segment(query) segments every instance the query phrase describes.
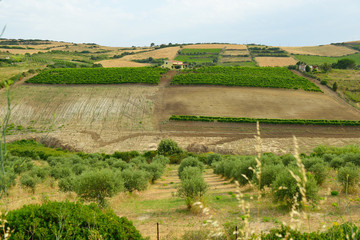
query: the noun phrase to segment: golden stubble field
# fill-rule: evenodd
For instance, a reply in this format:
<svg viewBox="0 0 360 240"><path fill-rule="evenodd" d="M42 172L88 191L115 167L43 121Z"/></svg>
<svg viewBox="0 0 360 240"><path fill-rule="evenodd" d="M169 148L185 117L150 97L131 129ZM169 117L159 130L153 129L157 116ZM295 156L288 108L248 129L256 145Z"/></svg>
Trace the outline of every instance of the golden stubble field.
<svg viewBox="0 0 360 240"><path fill-rule="evenodd" d="M335 57L347 55L352 54L357 52L356 50L348 48L343 46L327 45L324 45L320 46L314 46L294 47L279 47L286 51L293 54L310 55L327 56L331 56Z"/></svg>
<svg viewBox="0 0 360 240"><path fill-rule="evenodd" d="M266 67L268 66L273 67L277 66L282 67L284 66L295 65L297 62L298 61L291 57L256 57L255 60L261 68L262 67Z"/></svg>

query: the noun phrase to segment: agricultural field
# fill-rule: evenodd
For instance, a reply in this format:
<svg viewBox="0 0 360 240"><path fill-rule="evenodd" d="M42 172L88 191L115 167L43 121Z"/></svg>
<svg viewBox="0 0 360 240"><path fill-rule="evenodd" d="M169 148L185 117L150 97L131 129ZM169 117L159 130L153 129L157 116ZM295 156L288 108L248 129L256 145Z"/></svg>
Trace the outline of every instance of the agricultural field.
<svg viewBox="0 0 360 240"><path fill-rule="evenodd" d="M344 46L326 45L321 45L323 46L319 46L299 47L282 47L280 48L292 54L299 55L315 55L320 56L335 57L339 57L347 55L349 55L359 52L357 51Z"/></svg>
<svg viewBox="0 0 360 240"><path fill-rule="evenodd" d="M294 58L290 57L255 57L255 60L260 67L280 67L292 65L295 65L297 62Z"/></svg>
<svg viewBox="0 0 360 240"><path fill-rule="evenodd" d="M175 59L175 60L194 64L195 63L214 63L218 62L219 55L222 50L223 49L215 48L203 49L197 48L195 49L185 48L180 51Z"/></svg>
<svg viewBox="0 0 360 240"><path fill-rule="evenodd" d="M219 61L219 65L220 65L224 66L225 64L230 65L237 66L245 63L246 62L250 63L252 60L250 56L249 51L246 49L230 49L226 48L224 52L221 55Z"/></svg>
<svg viewBox="0 0 360 240"><path fill-rule="evenodd" d="M266 47L260 46L248 46L248 49L252 57L286 57L288 56L287 52L277 47L272 47L264 46Z"/></svg>
<svg viewBox="0 0 360 240"><path fill-rule="evenodd" d="M222 48L231 49L245 50L247 49L246 45L236 44L194 44L192 45L183 45L184 50L185 49L187 48L196 49L211 49L213 48L224 49Z"/></svg>
<svg viewBox="0 0 360 240"><path fill-rule="evenodd" d="M167 69L157 68L146 67L142 68L92 68L70 69L57 69L44 71L32 78L26 81L27 83L56 84L108 84L131 83L139 83L158 84L160 80L162 74L166 73Z"/></svg>
<svg viewBox="0 0 360 240"><path fill-rule="evenodd" d="M330 63L328 64L336 63L338 60L346 58L347 59L351 59L355 61L358 66L360 63L360 53L356 53L354 54L353 54L341 57L331 57L321 56L301 55L292 55L296 60L304 62L311 65L320 65L324 63Z"/></svg>
<svg viewBox="0 0 360 240"><path fill-rule="evenodd" d="M306 79L294 74L286 68L273 68L269 67L259 68L233 67L205 67L201 68L188 70L191 73L183 73L175 76L170 84L177 85L217 85L236 86L259 87L277 88L300 89L308 91L321 91L318 87Z"/></svg>
<svg viewBox="0 0 360 240"><path fill-rule="evenodd" d="M322 81L326 81L326 85L330 87L331 88L335 82L336 82L338 86L337 91L339 93L345 98L349 100L358 104L360 103L360 71L358 70L349 70L333 69L329 72L325 73L316 73L316 76L320 78Z"/></svg>

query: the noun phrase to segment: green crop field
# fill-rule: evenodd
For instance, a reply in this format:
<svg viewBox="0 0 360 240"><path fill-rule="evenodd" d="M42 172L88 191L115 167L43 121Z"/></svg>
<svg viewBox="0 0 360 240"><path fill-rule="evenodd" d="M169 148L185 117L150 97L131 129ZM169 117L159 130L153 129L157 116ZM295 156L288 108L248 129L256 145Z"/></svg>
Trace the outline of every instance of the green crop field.
<svg viewBox="0 0 360 240"><path fill-rule="evenodd" d="M38 75L26 81L26 82L31 83L56 84L107 84L130 83L141 83L158 84L160 79L161 75L168 70L160 68L144 67L140 68L91 68L69 69L57 69L49 70L42 72Z"/></svg>
<svg viewBox="0 0 360 240"><path fill-rule="evenodd" d="M209 54L219 54L221 51L221 49L182 49L180 53L180 55L192 55Z"/></svg>
<svg viewBox="0 0 360 240"><path fill-rule="evenodd" d="M174 85L197 85L201 84L212 85L240 86L255 87L283 88L292 89L302 89L308 91L321 91L317 86L308 80L293 73L289 70L285 68L275 67L276 68L268 67L257 68L249 67L223 67L217 66L215 67L204 67L196 69L190 69L181 74L174 77L171 83Z"/></svg>
<svg viewBox="0 0 360 240"><path fill-rule="evenodd" d="M298 60L304 62L311 65L319 65L325 63L331 63L329 64L336 63L338 60L343 59L351 59L355 61L358 66L360 63L360 53L356 53L347 56L337 57L330 57L320 56L302 55L292 55Z"/></svg>
<svg viewBox="0 0 360 240"><path fill-rule="evenodd" d="M182 49L178 54L178 55L175 59L175 60L184 62L193 63L213 63L218 61L218 58L221 51L221 49Z"/></svg>

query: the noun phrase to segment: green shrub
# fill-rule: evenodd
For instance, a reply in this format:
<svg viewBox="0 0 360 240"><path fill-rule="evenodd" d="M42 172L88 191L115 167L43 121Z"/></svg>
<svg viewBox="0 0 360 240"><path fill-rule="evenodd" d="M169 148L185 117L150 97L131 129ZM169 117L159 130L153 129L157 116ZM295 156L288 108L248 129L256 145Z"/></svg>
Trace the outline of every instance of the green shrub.
<svg viewBox="0 0 360 240"><path fill-rule="evenodd" d="M331 195L333 196L337 196L339 193L340 192L333 190L335 191L331 191Z"/></svg>
<svg viewBox="0 0 360 240"><path fill-rule="evenodd" d="M189 153L185 152L181 152L181 153L174 154L170 156L168 156L170 161L170 164L180 164L182 160L190 156Z"/></svg>
<svg viewBox="0 0 360 240"><path fill-rule="evenodd" d="M143 240L139 232L127 218L123 217L118 217L112 210L102 211L95 204L85 205L80 203L64 202L48 202L41 205L26 205L19 209L11 211L6 215L7 225L13 232L10 239L92 239L96 236L97 239L121 239Z"/></svg>
<svg viewBox="0 0 360 240"><path fill-rule="evenodd" d="M283 169L276 177L275 181L273 183L272 187L273 193L275 200L285 202L290 207L294 202L294 197L297 193L297 202L300 203L302 199L299 188L296 181L292 175L290 174L289 169ZM308 200L315 202L318 200L318 188L315 180L312 175L307 174L306 191L306 196ZM300 175L297 169L291 169L296 175Z"/></svg>
<svg viewBox="0 0 360 240"><path fill-rule="evenodd" d="M201 162L195 157L188 157L182 160L180 165L178 169L178 175L180 176L182 171L183 171L185 167L198 167L200 170L201 172L204 168L204 164Z"/></svg>
<svg viewBox="0 0 360 240"><path fill-rule="evenodd" d="M304 158L303 157L302 162L304 166L307 171L314 165L318 163L324 163L323 159L319 157L310 157L308 158Z"/></svg>
<svg viewBox="0 0 360 240"><path fill-rule="evenodd" d="M139 191L141 191L146 190L149 180L149 174L146 172L142 170L138 170L134 171L129 169L125 169L121 174L121 176L124 182L124 186L126 190L127 191L131 193L136 190Z"/></svg>
<svg viewBox="0 0 360 240"><path fill-rule="evenodd" d="M275 180L277 175L284 167L284 165L280 164L276 164L278 165L264 165L261 169L261 189L262 189L266 186L270 187L271 185ZM258 179L255 177L253 177L254 183L255 181L258 185Z"/></svg>
<svg viewBox="0 0 360 240"><path fill-rule="evenodd" d="M207 164L211 166L212 164L212 163L221 161L222 160L222 156L219 154L213 153L215 154L209 154L207 158Z"/></svg>
<svg viewBox="0 0 360 240"><path fill-rule="evenodd" d="M142 156L138 156L138 157L133 158L128 162L131 164L136 165L134 166L139 166L147 163L146 160L146 158Z"/></svg>
<svg viewBox="0 0 360 240"><path fill-rule="evenodd" d="M70 192L75 190L75 182L73 177L66 177L59 180L58 185L60 191L65 192Z"/></svg>
<svg viewBox="0 0 360 240"><path fill-rule="evenodd" d="M168 155L178 154L182 152L182 150L175 141L174 141L170 139L164 139L159 143L157 151L159 155L170 156Z"/></svg>
<svg viewBox="0 0 360 240"><path fill-rule="evenodd" d="M44 180L48 175L49 173L48 174L49 169L45 167L39 167L35 166L30 172L29 174L34 177L37 178Z"/></svg>
<svg viewBox="0 0 360 240"><path fill-rule="evenodd" d="M338 173L337 178L340 183L344 188L348 187L350 188L354 186L358 183L360 179L359 168L357 167L352 163L346 163L346 165L338 170Z"/></svg>
<svg viewBox="0 0 360 240"><path fill-rule="evenodd" d="M128 163L120 159L119 159L113 163L112 168L119 169L119 170L123 170L128 168L131 166Z"/></svg>
<svg viewBox="0 0 360 240"><path fill-rule="evenodd" d="M313 173L315 179L318 185L322 185L326 178L328 174L327 167L326 169L326 164L323 162L319 162L314 164L309 168L309 170L312 174Z"/></svg>
<svg viewBox="0 0 360 240"><path fill-rule="evenodd" d="M349 153L342 155L343 158L345 163L349 163L348 162L352 163L357 166L360 166L360 153Z"/></svg>
<svg viewBox="0 0 360 240"><path fill-rule="evenodd" d="M182 180L178 189L178 196L184 198L188 208L190 209L195 202L200 201L205 194L208 188L208 186L201 175L196 175L192 177L187 179L185 178ZM184 171L192 171L189 169L193 169L191 167L187 167Z"/></svg>
<svg viewBox="0 0 360 240"><path fill-rule="evenodd" d="M296 158L291 154L286 154L282 156L281 155L281 159L284 165L287 166L291 164L292 163L296 162Z"/></svg>
<svg viewBox="0 0 360 240"><path fill-rule="evenodd" d="M161 155L157 155L153 158L152 162L155 163L159 163L165 167L166 165L170 163L170 162L169 158L165 157Z"/></svg>
<svg viewBox="0 0 360 240"><path fill-rule="evenodd" d="M149 164L145 164L141 165L140 169L142 169L149 173L150 177L150 181L153 183L162 176L162 175L164 171L164 167L161 163L155 162L153 162Z"/></svg>
<svg viewBox="0 0 360 240"><path fill-rule="evenodd" d="M55 165L57 166L53 166L50 171L50 176L56 179L59 179L70 176L71 175L71 171L69 167L62 165Z"/></svg>
<svg viewBox="0 0 360 240"><path fill-rule="evenodd" d="M333 158L330 163L330 167L337 169L343 166L344 166L345 162L343 158L337 156Z"/></svg>
<svg viewBox="0 0 360 240"><path fill-rule="evenodd" d="M124 187L124 183L115 173L108 169L103 169L103 170L91 172L87 172L77 177L75 181L76 181L74 189L77 194L82 198L86 200L94 201L98 201L100 206L104 206L106 197L111 197L120 191L122 191Z"/></svg>
<svg viewBox="0 0 360 240"><path fill-rule="evenodd" d="M123 161L129 162L130 160L131 159L136 157L140 155L140 153L136 151L124 152L119 152L117 151L111 156L115 158L125 160Z"/></svg>
<svg viewBox="0 0 360 240"><path fill-rule="evenodd" d="M256 162L254 158L246 158L242 159L237 159L232 169L232 173L231 174L234 179L234 180L238 181L240 185L245 185L249 183L249 180L252 180L254 173L250 168L249 170L250 167L254 169L255 169L256 165ZM244 174L246 177L246 178L243 176Z"/></svg>
<svg viewBox="0 0 360 240"><path fill-rule="evenodd" d="M75 164L72 168L72 172L76 175L81 175L87 168L87 166L83 164L79 163Z"/></svg>
<svg viewBox="0 0 360 240"><path fill-rule="evenodd" d="M27 188L31 189L34 194L35 190L35 189L38 182L37 178L33 177L29 174L26 174L21 176L20 181L21 185L22 185Z"/></svg>
<svg viewBox="0 0 360 240"><path fill-rule="evenodd" d="M189 167L185 167L183 171L181 172L180 176L179 176L181 180L190 179L193 177L197 176L201 176L202 174L201 170L197 167L187 166Z"/></svg>

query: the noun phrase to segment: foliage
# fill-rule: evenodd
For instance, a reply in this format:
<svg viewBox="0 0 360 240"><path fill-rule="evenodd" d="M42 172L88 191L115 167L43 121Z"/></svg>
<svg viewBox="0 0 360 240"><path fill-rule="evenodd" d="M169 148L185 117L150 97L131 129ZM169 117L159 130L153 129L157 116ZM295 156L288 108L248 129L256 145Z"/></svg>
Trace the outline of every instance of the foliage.
<svg viewBox="0 0 360 240"><path fill-rule="evenodd" d="M288 54L283 50L277 47L270 47L264 46L266 47L248 47L248 48L250 52L253 57L288 57Z"/></svg>
<svg viewBox="0 0 360 240"><path fill-rule="evenodd" d="M342 69L353 69L356 65L355 60L351 59L344 58L346 59L342 59L338 60L338 62L333 64L332 66L333 68Z"/></svg>
<svg viewBox="0 0 360 240"><path fill-rule="evenodd" d="M139 232L127 218L123 217L118 217L112 210L103 211L95 205L85 205L80 203L64 202L48 202L42 205L28 205L16 210L10 211L6 217L7 225L13 232L10 239L92 239L96 233L97 239L124 239L141 240L143 239Z"/></svg>
<svg viewBox="0 0 360 240"><path fill-rule="evenodd" d="M181 176L182 171L187 167L196 167L200 169L200 171L203 171L204 167L204 164L197 159L199 158L193 157L188 157L182 160L178 169L178 175Z"/></svg>
<svg viewBox="0 0 360 240"><path fill-rule="evenodd" d="M322 185L326 178L328 174L327 167L326 169L326 164L322 162L318 162L309 167L309 168L308 172L309 170L312 174L313 173L315 179L318 185Z"/></svg>
<svg viewBox="0 0 360 240"><path fill-rule="evenodd" d="M163 139L159 144L157 150L159 155L170 156L168 155L178 154L182 152L182 150L175 141L174 141L170 139Z"/></svg>
<svg viewBox="0 0 360 240"><path fill-rule="evenodd" d="M296 59L300 61L310 65L320 65L326 63L331 64L335 63L339 60L345 58L343 57L329 57L323 56L305 55L293 55ZM354 53L356 54L347 55L346 58L354 60L358 66L360 63L360 53Z"/></svg>
<svg viewBox="0 0 360 240"><path fill-rule="evenodd" d="M162 73L163 75L167 70L162 68L144 67L137 68L94 68L56 69L44 71L30 79L25 82L32 83L62 84L107 84L130 83L141 83L158 84Z"/></svg>
<svg viewBox="0 0 360 240"><path fill-rule="evenodd" d="M174 76L171 84L176 85L186 85L190 84L195 85L204 85L202 84L213 85L240 86L255 87L285 88L290 89L302 89L308 91L316 91L321 92L321 90L314 84L307 79L299 76L293 73L288 69L279 67L260 67L256 68L250 67L225 67L217 66L215 67L204 67L196 69L190 69L179 75ZM191 73L186 73L187 71L191 71Z"/></svg>
<svg viewBox="0 0 360 240"><path fill-rule="evenodd" d="M211 166L212 164L212 163L221 161L222 160L222 156L219 154L215 153L213 154L209 154L207 158L207 164Z"/></svg>
<svg viewBox="0 0 360 240"><path fill-rule="evenodd" d="M169 120L182 121L193 121L212 122L216 121L219 122L223 122L246 123L254 123L258 122L264 124L290 124L313 125L332 125L353 126L360 126L360 121L344 120L326 120L320 119L316 120L300 119L277 119L255 118L246 118L224 117L218 117L200 116L178 115L172 115Z"/></svg>
<svg viewBox="0 0 360 240"><path fill-rule="evenodd" d="M115 173L108 169L98 171L94 172L87 172L83 174L76 178L75 192L82 198L86 200L94 201L98 201L99 205L102 206L104 205L106 197L111 197L118 192L123 190L124 186L122 179L115 174Z"/></svg>
<svg viewBox="0 0 360 240"><path fill-rule="evenodd" d="M175 59L175 60L189 63L193 64L210 63L217 63L218 61L219 54L221 51L221 49L182 49L182 50L178 52L178 56Z"/></svg>
<svg viewBox="0 0 360 240"><path fill-rule="evenodd" d="M300 203L302 199L299 188L296 181L292 175L290 174L289 169L284 169L280 172L279 172L272 186L273 193L275 200L285 202L288 206L292 206L294 202L294 198L296 195L297 202ZM307 174L306 191L306 196L308 200L315 202L318 200L318 189L316 181L312 175ZM299 176L298 170L293 168L292 170L295 174Z"/></svg>
<svg viewBox="0 0 360 240"><path fill-rule="evenodd" d="M142 170L136 170L136 171L129 169L125 169L125 170L121 172L121 176L124 182L124 185L125 189L131 193L136 190L138 191L142 191L146 189L148 185L149 178L149 174L146 172Z"/></svg>
<svg viewBox="0 0 360 240"><path fill-rule="evenodd" d="M345 166L340 168L338 171L337 179L344 188L351 187L355 186L360 180L360 172L359 168L354 165L355 164L348 162Z"/></svg>
<svg viewBox="0 0 360 240"><path fill-rule="evenodd" d="M184 198L188 208L190 209L191 208L193 203L197 201L201 201L201 199L205 194L208 188L208 186L201 175L201 171L194 171L194 167L186 167L181 174L183 177L181 181L180 185L178 189L178 196ZM190 175L195 172L199 173L195 175Z"/></svg>
<svg viewBox="0 0 360 240"><path fill-rule="evenodd" d="M20 181L21 185L22 185L27 188L31 189L34 194L35 190L35 189L38 182L38 180L34 177L29 174L26 174L21 176Z"/></svg>
<svg viewBox="0 0 360 240"><path fill-rule="evenodd" d="M336 93L338 86L337 82L334 82L332 87L333 91L335 91Z"/></svg>

